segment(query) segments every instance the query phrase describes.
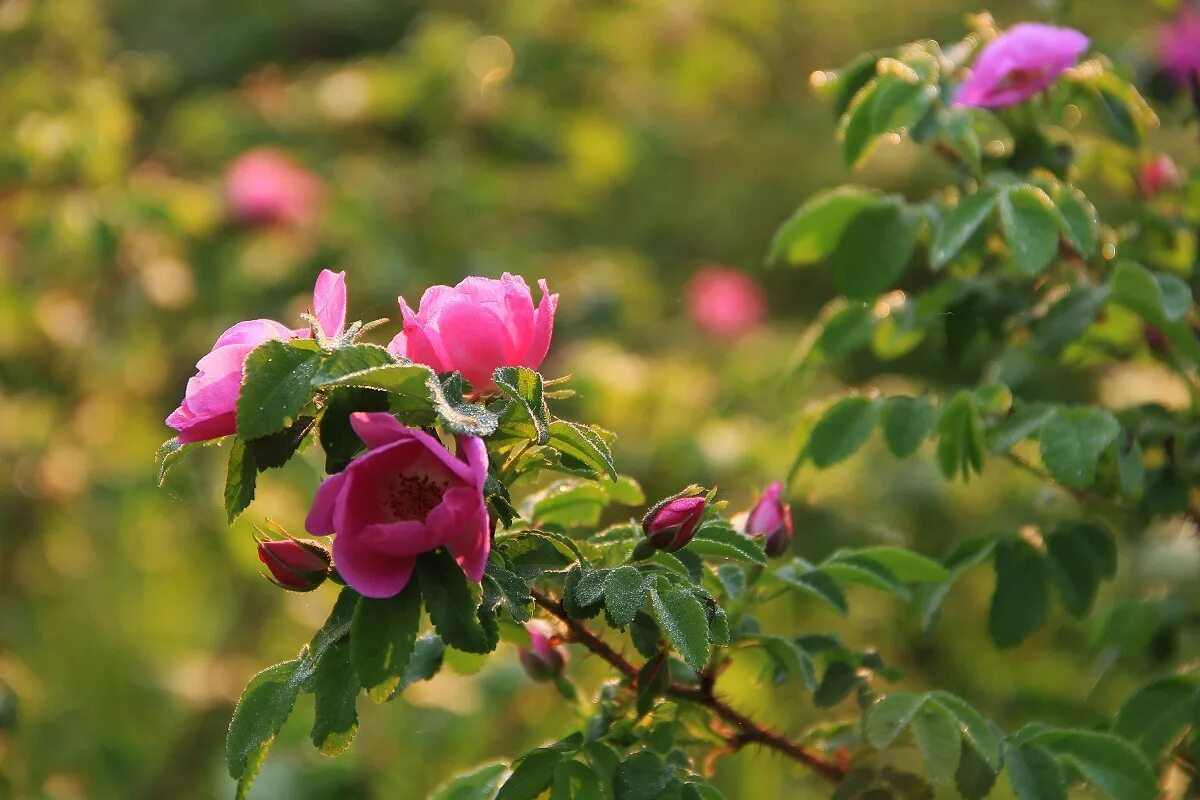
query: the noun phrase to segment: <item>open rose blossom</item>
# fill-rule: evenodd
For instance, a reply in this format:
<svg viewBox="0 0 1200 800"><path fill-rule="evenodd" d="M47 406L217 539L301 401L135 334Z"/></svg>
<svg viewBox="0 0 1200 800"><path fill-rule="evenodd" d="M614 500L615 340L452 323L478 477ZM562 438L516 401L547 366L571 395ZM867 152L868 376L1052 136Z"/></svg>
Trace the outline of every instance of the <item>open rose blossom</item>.
<svg viewBox="0 0 1200 800"><path fill-rule="evenodd" d="M231 213L241 222L248 224L287 224L304 225L312 222L316 217L324 187L318 177L294 161L282 151L272 148L257 148L241 154L228 168L224 178L225 192Z"/></svg>
<svg viewBox="0 0 1200 800"><path fill-rule="evenodd" d="M459 436L457 457L426 432L402 426L392 415L382 412L356 412L349 417L352 427L368 448L342 471L326 479L319 488L306 521L306 530L315 535L337 534L333 544L334 565L345 582L365 597L388 598L402 590L410 579L418 555L444 546L471 581L481 581L490 548L489 522L482 489L487 475L487 452L481 439Z"/></svg>
<svg viewBox="0 0 1200 800"><path fill-rule="evenodd" d="M710 266L699 270L693 275L686 288L686 305L689 317L704 332L718 339L736 338L757 327L765 315L765 297L761 287L754 279L742 272L728 267Z"/></svg>
<svg viewBox="0 0 1200 800"><path fill-rule="evenodd" d="M1186 85L1193 75L1200 78L1200 11L1185 2L1181 7L1174 20L1158 29L1156 42L1158 60L1164 70L1181 85Z"/></svg>
<svg viewBox="0 0 1200 800"><path fill-rule="evenodd" d="M1076 63L1089 45L1089 39L1077 30L1036 23L1022 23L1013 26L984 47L954 101L954 105L987 108L1007 107L1023 101L1049 86L1064 72Z"/></svg>
<svg viewBox="0 0 1200 800"><path fill-rule="evenodd" d="M747 517L745 527L745 531L748 536L764 539L764 546L767 556L778 557L786 554L790 548L793 537L793 526L790 506L782 501L783 483L776 482L769 486Z"/></svg>
<svg viewBox="0 0 1200 800"><path fill-rule="evenodd" d="M426 290L415 313L402 296L399 301L403 318L403 330L391 342L388 349L395 354L429 366L439 372L459 371L479 393L494 388L492 373L500 366L522 366L536 370L545 358L551 340L558 295L549 293L544 279L538 282L542 292L540 303L535 310L530 289L521 277L505 273L499 280L470 276L453 287L438 285Z"/></svg>
<svg viewBox="0 0 1200 800"><path fill-rule="evenodd" d="M210 352L197 362L197 373L188 381L184 398L179 407L167 417L166 424L177 431L181 443L193 443L236 433L236 406L242 380L244 360L255 347L270 339L306 338L312 334L306 329L294 330L275 320L258 319L238 323L224 332L217 340ZM338 337L345 328L346 304L345 273L323 270L316 281L313 300L314 313L327 336Z"/></svg>

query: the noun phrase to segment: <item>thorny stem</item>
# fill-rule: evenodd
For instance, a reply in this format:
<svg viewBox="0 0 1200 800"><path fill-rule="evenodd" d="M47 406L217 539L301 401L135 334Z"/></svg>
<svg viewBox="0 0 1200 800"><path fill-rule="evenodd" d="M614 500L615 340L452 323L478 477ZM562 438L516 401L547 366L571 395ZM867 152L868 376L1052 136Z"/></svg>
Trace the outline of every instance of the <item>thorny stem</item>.
<svg viewBox="0 0 1200 800"><path fill-rule="evenodd" d="M706 681L699 686L675 682L670 683L666 691L666 695L706 707L737 731L732 733L719 733L726 742L725 752L734 752L747 744L757 744L774 750L807 766L827 780L836 783L845 778L846 770L815 752L789 739L784 735L756 722L732 707L715 695L712 684ZM561 602L531 587L531 594L538 605L559 619L570 631L572 640L582 645L630 679L636 679L638 669L580 621L570 617Z"/></svg>

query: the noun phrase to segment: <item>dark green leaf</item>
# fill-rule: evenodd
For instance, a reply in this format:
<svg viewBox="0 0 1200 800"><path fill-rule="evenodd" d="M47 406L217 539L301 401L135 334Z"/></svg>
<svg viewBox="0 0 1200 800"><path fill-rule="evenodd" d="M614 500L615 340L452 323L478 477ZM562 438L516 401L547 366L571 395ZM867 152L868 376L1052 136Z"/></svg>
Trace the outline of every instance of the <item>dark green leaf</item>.
<svg viewBox="0 0 1200 800"><path fill-rule="evenodd" d="M1076 769L1089 783L1116 800L1153 800L1158 796L1156 776L1147 761L1133 745L1115 736L1099 732L1079 730L1051 730L1031 738L1025 743L1041 746Z"/></svg>
<svg viewBox="0 0 1200 800"><path fill-rule="evenodd" d="M885 196L877 191L853 186L847 186L814 195L807 201L777 231L771 244L768 260L773 263L783 261L793 264L802 264L820 261L831 254L852 220L865 210L888 203Z"/></svg>
<svg viewBox="0 0 1200 800"><path fill-rule="evenodd" d="M735 530L727 523L721 520L712 520L702 525L687 546L687 550L701 556L730 559L761 565L767 562L762 546L757 540L753 540Z"/></svg>
<svg viewBox="0 0 1200 800"><path fill-rule="evenodd" d="M1101 579L1100 570L1101 566L1093 552L1091 544L1079 527L1065 526L1054 531L1045 538L1046 552L1051 574L1063 604L1067 611L1077 617L1084 617L1091 608Z"/></svg>
<svg viewBox="0 0 1200 800"><path fill-rule="evenodd" d="M878 546L852 551L856 558L870 560L885 567L893 573L898 580L905 582L939 582L947 580L951 577L949 572L938 563L911 551L896 547Z"/></svg>
<svg viewBox="0 0 1200 800"><path fill-rule="evenodd" d="M1010 742L1005 745L1005 766L1017 800L1068 800L1066 782L1061 769L1053 756L1043 748Z"/></svg>
<svg viewBox="0 0 1200 800"><path fill-rule="evenodd" d="M653 615L666 637L688 665L698 671L706 665L709 651L708 632L708 621L703 607L690 592L670 589L665 583L665 579L659 578L659 585L650 585L650 598Z"/></svg>
<svg viewBox="0 0 1200 800"><path fill-rule="evenodd" d="M996 582L989 613L988 627L990 635L998 647L1007 648L1017 645L1044 624L1048 614L1050 575L1046 559L1033 545L1020 538L1009 538L997 542L995 550Z"/></svg>
<svg viewBox="0 0 1200 800"><path fill-rule="evenodd" d="M314 343L307 340L284 341L268 340L252 350L247 357L243 369L243 380L237 404L237 431L243 439L255 439L283 430L293 423L310 400L312 391L311 382L320 362L321 356Z"/></svg>
<svg viewBox="0 0 1200 800"><path fill-rule="evenodd" d="M1088 488L1094 483L1097 464L1104 451L1116 438L1120 432L1120 425L1113 413L1093 408L1074 408L1058 407L1048 416L1041 429L1040 440L1042 461L1054 479L1071 488Z"/></svg>
<svg viewBox="0 0 1200 800"><path fill-rule="evenodd" d="M513 772L500 788L495 800L533 800L551 785L555 770L564 757L563 753L551 748L539 748L528 753L517 762Z"/></svg>
<svg viewBox="0 0 1200 800"><path fill-rule="evenodd" d="M904 692L895 692L887 695L878 700L867 710L864 721L865 738L875 749L885 749L906 729L925 701L925 696Z"/></svg>
<svg viewBox="0 0 1200 800"><path fill-rule="evenodd" d="M444 660L445 644L436 634L429 632L419 637L416 641L404 675L400 683L388 700L393 699L409 685L432 678L440 669Z"/></svg>
<svg viewBox="0 0 1200 800"><path fill-rule="evenodd" d="M320 443L326 455L326 472L332 474L343 470L351 459L366 448L352 428L349 419L350 414L359 411L378 412L387 411L389 407L387 394L378 390L348 387L334 390L329 394L321 419L318 432Z"/></svg>
<svg viewBox="0 0 1200 800"><path fill-rule="evenodd" d="M1012 262L1021 273L1028 275L1035 275L1048 265L1054 257L1058 248L1059 224L1052 202L1045 192L1035 186L1025 184L1012 187L1000 195L999 205L1001 229L1009 249Z"/></svg>
<svg viewBox="0 0 1200 800"><path fill-rule="evenodd" d="M955 773L955 783L961 797L965 800L982 800L989 795L995 783L998 767L994 768L964 739L961 744L959 763Z"/></svg>
<svg viewBox="0 0 1200 800"><path fill-rule="evenodd" d="M845 460L864 444L874 427L879 411L879 403L870 398L854 395L842 399L829 408L813 428L806 446L806 451L816 467L823 469Z"/></svg>
<svg viewBox="0 0 1200 800"><path fill-rule="evenodd" d="M776 576L790 585L824 602L844 617L848 612L848 605L844 594L835 580L823 572L801 564L794 564L783 567L776 572Z"/></svg>
<svg viewBox="0 0 1200 800"><path fill-rule="evenodd" d="M833 314L825 321L821 332L814 345L814 349L831 357L843 356L868 343L876 321L870 307L864 304L852 303Z"/></svg>
<svg viewBox="0 0 1200 800"><path fill-rule="evenodd" d="M484 627L478 613L481 602L481 591L478 585L468 580L452 557L442 548L423 554L418 558L416 572L425 605L436 630L445 643L459 650L470 653L487 653L494 649L497 642Z"/></svg>
<svg viewBox="0 0 1200 800"><path fill-rule="evenodd" d="M1031 331L1035 347L1039 352L1049 355L1056 355L1081 336L1097 317L1109 294L1108 286L1089 286L1080 284L1073 287L1068 294L1053 305L1044 317L1033 325Z"/></svg>
<svg viewBox="0 0 1200 800"><path fill-rule="evenodd" d="M991 770L995 772L999 770L1002 762L1000 741L992 727L975 709L955 695L942 691L934 691L929 694L930 701L935 701L958 720L962 734L965 740Z"/></svg>
<svg viewBox="0 0 1200 800"><path fill-rule="evenodd" d="M429 386L434 408L443 427L449 434L484 437L496 432L499 422L498 416L481 405L469 402L464 399L464 389L462 377L455 371L443 383L434 378L430 379Z"/></svg>
<svg viewBox="0 0 1200 800"><path fill-rule="evenodd" d="M244 783L246 790L261 765L273 741L292 710L299 691L300 682L296 677L300 663L298 659L271 666L252 677L237 704L228 732L226 744L227 765L230 776L239 781L239 795Z"/></svg>
<svg viewBox="0 0 1200 800"><path fill-rule="evenodd" d="M671 775L671 768L663 764L659 757L650 751L644 750L633 754L623 760L617 769L614 781L614 789L616 800L653 800L664 790Z"/></svg>
<svg viewBox="0 0 1200 800"><path fill-rule="evenodd" d="M512 400L521 420L529 425L531 435L525 437L541 445L546 444L549 440L549 412L544 398L542 377L539 373L524 367L498 367L493 374L493 379L498 390Z"/></svg>
<svg viewBox="0 0 1200 800"><path fill-rule="evenodd" d="M257 471L253 453L249 451L244 441L240 438L234 438L231 446L224 491L224 501L228 524L232 524L244 509L251 503L255 496L256 477Z"/></svg>
<svg viewBox="0 0 1200 800"><path fill-rule="evenodd" d="M871 300L891 287L900 276L911 259L916 243L920 219L916 212L898 203L890 203L866 209L851 221L830 257L834 270L835 286L841 294L852 299Z"/></svg>
<svg viewBox="0 0 1200 800"><path fill-rule="evenodd" d="M835 705L847 697L862 682L854 667L843 661L835 661L828 666L820 684L814 693L813 700L817 707L829 707Z"/></svg>
<svg viewBox="0 0 1200 800"><path fill-rule="evenodd" d="M1200 676L1189 674L1171 676L1146 685L1132 694L1118 713L1113 729L1114 733L1138 747L1147 759L1155 762L1166 749L1179 739L1185 728L1192 724L1200 683Z"/></svg>
<svg viewBox="0 0 1200 800"><path fill-rule="evenodd" d="M938 423L939 439L937 449L938 462L943 475L949 479L960 473L965 481L972 471L981 472L984 446L981 420L974 396L970 392L960 391L945 405Z"/></svg>
<svg viewBox="0 0 1200 800"><path fill-rule="evenodd" d="M931 780L937 783L948 783L952 781L958 766L961 753L961 735L958 721L938 702L925 702L911 720L911 729L926 766L926 771Z"/></svg>
<svg viewBox="0 0 1200 800"><path fill-rule="evenodd" d="M891 593L907 600L910 594L907 588L888 567L877 561L847 552L839 552L821 564L819 570L845 583L855 583Z"/></svg>
<svg viewBox="0 0 1200 800"><path fill-rule="evenodd" d="M389 698L404 676L415 645L421 610L421 596L418 582L410 580L407 586L392 598L381 599L360 597L353 616L350 635L351 646L350 659L361 684L374 702L383 702Z"/></svg>
<svg viewBox="0 0 1200 800"><path fill-rule="evenodd" d="M324 755L335 756L344 751L354 738L358 725L356 701L361 686L350 663L350 642L343 638L329 646L320 657L312 681L312 691L315 696L315 716L311 736L313 743Z"/></svg>
<svg viewBox="0 0 1200 800"><path fill-rule="evenodd" d="M1051 196L1059 213L1061 226L1064 234L1074 249L1085 258L1091 256L1097 246L1099 223L1098 216L1095 208L1079 190L1066 184L1058 184Z"/></svg>
<svg viewBox="0 0 1200 800"><path fill-rule="evenodd" d="M508 768L506 763L492 763L478 767L467 773L452 778L434 790L427 800L492 800L495 792Z"/></svg>
<svg viewBox="0 0 1200 800"><path fill-rule="evenodd" d="M267 469L282 467L301 446L313 426L314 418L309 416L301 416L285 430L246 442L247 448L253 452L256 469L261 472Z"/></svg>
<svg viewBox="0 0 1200 800"><path fill-rule="evenodd" d="M619 627L623 627L631 622L644 603L645 591L643 575L635 568L627 565L613 570L604 581L604 595L605 605L612 621Z"/></svg>
<svg viewBox="0 0 1200 800"><path fill-rule="evenodd" d="M955 258L981 227L996 205L998 194L994 189L984 189L976 193L965 197L959 203L942 221L934 237L930 251L930 263L934 270L939 270Z"/></svg>
<svg viewBox="0 0 1200 800"><path fill-rule="evenodd" d="M937 421L938 415L936 407L926 399L906 396L895 396L887 398L883 405L881 422L886 443L890 451L899 459L912 455L929 434Z"/></svg>
<svg viewBox="0 0 1200 800"><path fill-rule="evenodd" d="M1055 406L1041 403L1027 403L1016 407L1006 420L991 431L991 450L996 453L1007 453L1018 443L1037 433L1051 413L1055 410Z"/></svg>
<svg viewBox="0 0 1200 800"><path fill-rule="evenodd" d="M611 481L616 481L618 477L612 460L611 452L607 443L594 429L584 425L563 420L556 420L549 425L550 439L550 446L562 453L576 459L600 475L607 475Z"/></svg>

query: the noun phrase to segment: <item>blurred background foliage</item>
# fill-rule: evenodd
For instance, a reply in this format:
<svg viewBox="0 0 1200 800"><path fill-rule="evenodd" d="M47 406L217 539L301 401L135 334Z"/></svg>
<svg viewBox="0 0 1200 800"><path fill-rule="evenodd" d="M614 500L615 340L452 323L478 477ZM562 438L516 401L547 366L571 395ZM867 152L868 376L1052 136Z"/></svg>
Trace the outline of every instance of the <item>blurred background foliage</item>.
<svg viewBox="0 0 1200 800"><path fill-rule="evenodd" d="M872 48L924 37L956 39L975 3L941 0L882 4L871 0L385 2L378 0L0 0L0 699L0 798L208 798L231 794L221 755L229 710L250 673L292 654L329 609L330 594L285 595L258 577L250 526L268 517L298 531L320 471L302 459L260 481L259 503L230 530L220 511L221 453L206 453L156 488L152 457L194 362L228 324L261 315L295 323L320 267L348 270L353 318L396 317L395 295L415 301L427 285L506 270L548 279L563 301L547 374L574 374L573 415L615 430L617 462L656 498L692 481L718 484L737 508L786 471L795 452L786 439L807 407L844 385L907 386L899 370L955 385L964 379L931 347L892 365L862 359L785 379L801 331L834 292L827 269L765 271L761 264L772 231L811 191L844 180L829 107L811 94L808 75ZM839 629L845 639L909 670L908 685L952 689L1008 725L1036 718L1080 724L1110 713L1147 672L1194 649L1187 593L1165 596L1164 582L1196 574L1197 544L1172 527L1142 536L1113 592L1148 598L1144 604L1105 600L1085 626L1058 620L1016 651L998 653L983 633L991 577L964 581L934 632L923 636L892 599L862 591L849 622L789 594L763 613L764 623L783 631ZM346 757L328 761L306 745L305 713L293 716L253 792L254 798L421 797L447 777L479 761L511 756L576 725L552 687L529 683L513 658L458 664L385 708L363 703L360 735ZM968 486L944 483L931 462L899 464L877 446L842 466L797 481L798 552L815 558L842 544L906 542L935 557L969 533L1033 523L1064 501L1033 480L995 465ZM251 225L231 214L221 175L238 154L258 146L280 147L324 184L308 219ZM1000 23L1047 17L1075 25L1132 74L1152 75L1150 25L1167 17L1169 2L993 2ZM712 337L686 315L684 286L696 269L717 262L749 272L767 288L768 321L739 336ZM732 797L821 797L799 766L750 750L720 762L716 782ZM772 688L762 665L747 660L722 682L740 705L793 732L815 719L793 687ZM945 175L912 145L880 148L854 180L919 197ZM1131 203L1138 156L1098 151L1087 160L1103 215ZM1184 104L1162 103L1152 146L1196 171L1196 139ZM1101 375L1070 383L1047 375L1046 393L1092 399L1105 388ZM606 671L578 653L571 670L589 693ZM1183 273L1195 262L1194 224L1180 245Z"/></svg>

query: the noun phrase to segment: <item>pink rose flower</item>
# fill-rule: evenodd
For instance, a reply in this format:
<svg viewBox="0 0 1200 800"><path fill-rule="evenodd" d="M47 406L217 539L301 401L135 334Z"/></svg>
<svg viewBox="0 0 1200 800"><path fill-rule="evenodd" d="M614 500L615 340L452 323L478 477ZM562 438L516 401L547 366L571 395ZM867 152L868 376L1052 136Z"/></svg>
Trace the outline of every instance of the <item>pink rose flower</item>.
<svg viewBox="0 0 1200 800"><path fill-rule="evenodd" d="M707 500L702 496L672 498L650 510L642 524L647 541L657 549L670 552L684 548L692 538L699 523L703 517Z"/></svg>
<svg viewBox="0 0 1200 800"><path fill-rule="evenodd" d="M395 354L429 366L439 372L459 371L477 392L486 392L494 388L492 373L500 366L522 366L537 370L547 354L552 334L558 294L549 294L545 279L538 281L543 296L535 311L530 290L521 277L506 273L498 280L470 276L454 287L439 285L425 290L416 313L399 297L404 329L391 342L388 349Z"/></svg>
<svg viewBox="0 0 1200 800"><path fill-rule="evenodd" d="M736 338L756 328L761 322L765 314L765 297L761 287L754 279L742 272L724 266L710 266L697 271L686 286L686 305L689 316L704 332L718 339Z"/></svg>
<svg viewBox="0 0 1200 800"><path fill-rule="evenodd" d="M272 148L258 148L243 153L227 169L224 180L227 199L233 216L245 224L282 224L305 225L315 220L323 192L323 185L318 177L295 162L282 151Z"/></svg>
<svg viewBox="0 0 1200 800"><path fill-rule="evenodd" d="M783 556L790 548L793 537L793 528L790 505L782 502L783 484L777 482L771 484L749 514L746 521L745 531L748 536L755 538L763 538L766 554L771 557Z"/></svg>
<svg viewBox="0 0 1200 800"><path fill-rule="evenodd" d="M472 582L482 580L490 548L490 528L483 493L488 461L483 441L473 437L457 437L458 455L451 454L438 440L420 430L407 428L386 412L356 412L349 417L352 427L368 448L341 472L327 478L318 489L305 524L312 535L337 534L333 544L334 564L345 582L364 596L380 598L396 595L409 581L419 554L444 546Z"/></svg>
<svg viewBox="0 0 1200 800"><path fill-rule="evenodd" d="M197 373L188 381L184 398L179 407L167 417L166 424L177 431L180 442L189 443L219 438L236 432L236 406L242 380L244 360L255 347L270 339L306 338L312 334L306 329L294 330L275 320L258 319L238 323L227 330L218 338L210 352L197 362ZM323 270L316 281L313 302L314 313L327 335L334 337L341 335L345 328L346 302L345 273Z"/></svg>
<svg viewBox="0 0 1200 800"><path fill-rule="evenodd" d="M561 674L567 661L567 651L553 627L545 620L535 619L526 623L525 627L531 639L531 649L518 648L519 660L529 677L538 682L551 680Z"/></svg>
<svg viewBox="0 0 1200 800"><path fill-rule="evenodd" d="M1021 23L1015 25L986 45L974 63L971 73L960 89L954 101L955 106L963 107L1000 108L1017 104L1049 86L1064 72L1076 63L1089 45L1089 39L1077 30L1036 23Z"/></svg>
<svg viewBox="0 0 1200 800"><path fill-rule="evenodd" d="M1157 45L1158 59L1164 70L1180 84L1186 85L1192 75L1200 75L1200 12L1184 2L1173 22L1157 28Z"/></svg>

